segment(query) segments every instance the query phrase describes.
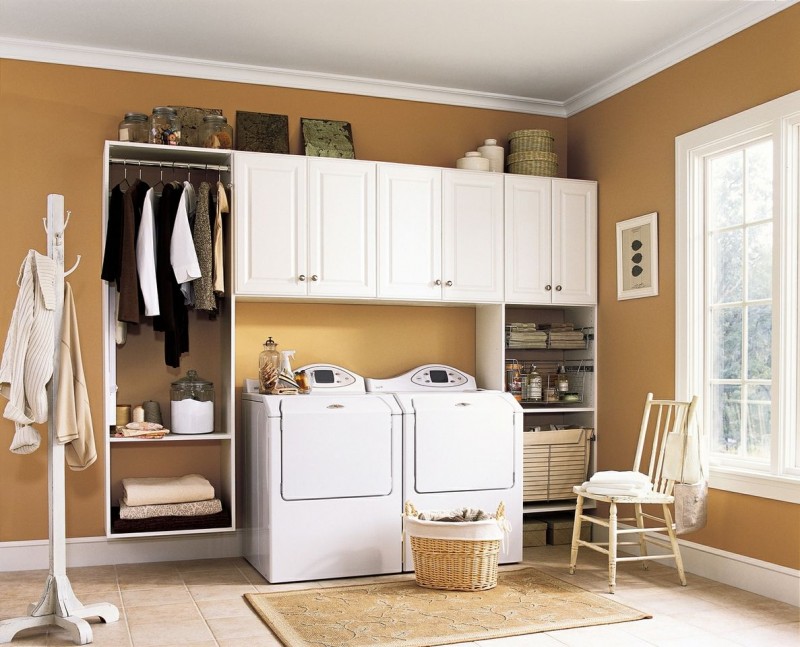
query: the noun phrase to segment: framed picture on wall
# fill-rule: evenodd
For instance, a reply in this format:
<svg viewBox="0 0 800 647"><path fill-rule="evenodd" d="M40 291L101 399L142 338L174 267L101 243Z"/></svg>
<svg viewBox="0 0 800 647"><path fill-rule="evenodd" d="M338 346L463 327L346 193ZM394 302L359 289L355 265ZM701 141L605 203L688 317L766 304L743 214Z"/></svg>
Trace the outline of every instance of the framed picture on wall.
<svg viewBox="0 0 800 647"><path fill-rule="evenodd" d="M617 275L617 299L621 300L658 295L658 255L657 214L655 212L616 223Z"/></svg>

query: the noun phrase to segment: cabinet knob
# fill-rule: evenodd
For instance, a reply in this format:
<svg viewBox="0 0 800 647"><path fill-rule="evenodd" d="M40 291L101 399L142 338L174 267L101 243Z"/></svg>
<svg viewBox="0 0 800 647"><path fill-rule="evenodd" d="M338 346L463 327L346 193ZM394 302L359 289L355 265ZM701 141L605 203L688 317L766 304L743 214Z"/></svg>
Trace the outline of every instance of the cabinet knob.
<svg viewBox="0 0 800 647"><path fill-rule="evenodd" d="M306 280L306 276L303 274L302 274L298 277L301 282L302 282Z"/></svg>
<svg viewBox="0 0 800 647"><path fill-rule="evenodd" d="M439 279L436 279L434 282L434 283L436 286L440 286L442 283L443 282Z"/></svg>
<svg viewBox="0 0 800 647"><path fill-rule="evenodd" d="M311 280L314 281L318 281L318 275L315 274L311 276ZM559 288L560 290L560 287Z"/></svg>
<svg viewBox="0 0 800 647"><path fill-rule="evenodd" d="M545 290L547 291L551 291L552 287L549 284L545 286Z"/></svg>
<svg viewBox="0 0 800 647"><path fill-rule="evenodd" d="M454 283L450 280L447 280L445 284L447 287L451 287L453 284Z"/></svg>
<svg viewBox="0 0 800 647"><path fill-rule="evenodd" d="M557 285L559 286L556 286L556 291L560 291L562 290L562 286L561 285Z"/></svg>

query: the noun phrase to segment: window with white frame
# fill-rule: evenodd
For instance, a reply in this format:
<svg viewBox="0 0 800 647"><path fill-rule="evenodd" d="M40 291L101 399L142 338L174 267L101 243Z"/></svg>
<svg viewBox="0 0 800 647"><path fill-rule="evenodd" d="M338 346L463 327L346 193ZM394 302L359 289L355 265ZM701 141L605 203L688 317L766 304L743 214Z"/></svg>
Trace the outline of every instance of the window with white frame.
<svg viewBox="0 0 800 647"><path fill-rule="evenodd" d="M676 139L676 393L682 398L701 395L702 426L708 454L711 487L780 500L800 503L800 272L798 265L800 198L800 91L682 135Z"/></svg>

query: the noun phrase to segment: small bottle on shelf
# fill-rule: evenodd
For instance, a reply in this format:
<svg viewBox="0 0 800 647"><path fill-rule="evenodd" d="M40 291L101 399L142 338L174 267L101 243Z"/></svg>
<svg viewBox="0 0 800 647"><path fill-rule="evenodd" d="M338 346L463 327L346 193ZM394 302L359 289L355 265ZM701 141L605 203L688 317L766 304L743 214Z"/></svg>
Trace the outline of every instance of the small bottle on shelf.
<svg viewBox="0 0 800 647"><path fill-rule="evenodd" d="M531 371L527 374L524 391L525 395L524 400L532 402L542 402L542 390L543 384L541 374L536 369L534 364Z"/></svg>
<svg viewBox="0 0 800 647"><path fill-rule="evenodd" d="M558 369L556 379L556 384L558 392L563 395L569 391L569 381L568 376L566 372L565 365L561 364Z"/></svg>

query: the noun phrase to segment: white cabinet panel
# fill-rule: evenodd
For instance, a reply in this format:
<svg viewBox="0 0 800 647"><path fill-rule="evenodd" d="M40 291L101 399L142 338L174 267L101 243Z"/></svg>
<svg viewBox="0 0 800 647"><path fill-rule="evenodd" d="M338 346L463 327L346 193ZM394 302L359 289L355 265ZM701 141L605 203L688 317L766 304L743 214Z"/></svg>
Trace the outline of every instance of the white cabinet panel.
<svg viewBox="0 0 800 647"><path fill-rule="evenodd" d="M375 164L370 162L321 158L308 160L309 180L309 216L308 295L317 296L372 297L376 296L376 193Z"/></svg>
<svg viewBox="0 0 800 647"><path fill-rule="evenodd" d="M244 295L268 295L301 296L306 294L307 252L306 181L306 161L304 157L237 152L234 156L234 184L236 193L234 218L236 250L236 293Z"/></svg>
<svg viewBox="0 0 800 647"><path fill-rule="evenodd" d="M482 302L499 302L503 300L503 251L504 247L503 228L503 175L498 173L444 170L442 175L443 191L442 265L443 299L449 301Z"/></svg>
<svg viewBox="0 0 800 647"><path fill-rule="evenodd" d="M378 197L379 201L378 218L378 296L385 298L399 298L440 300L442 295L441 278L441 170L436 168L406 165L378 164Z"/></svg>
<svg viewBox="0 0 800 647"><path fill-rule="evenodd" d="M595 304L597 299L597 185L593 182L558 179L553 181L553 224L552 239L553 261L553 287L552 302L560 304Z"/></svg>

